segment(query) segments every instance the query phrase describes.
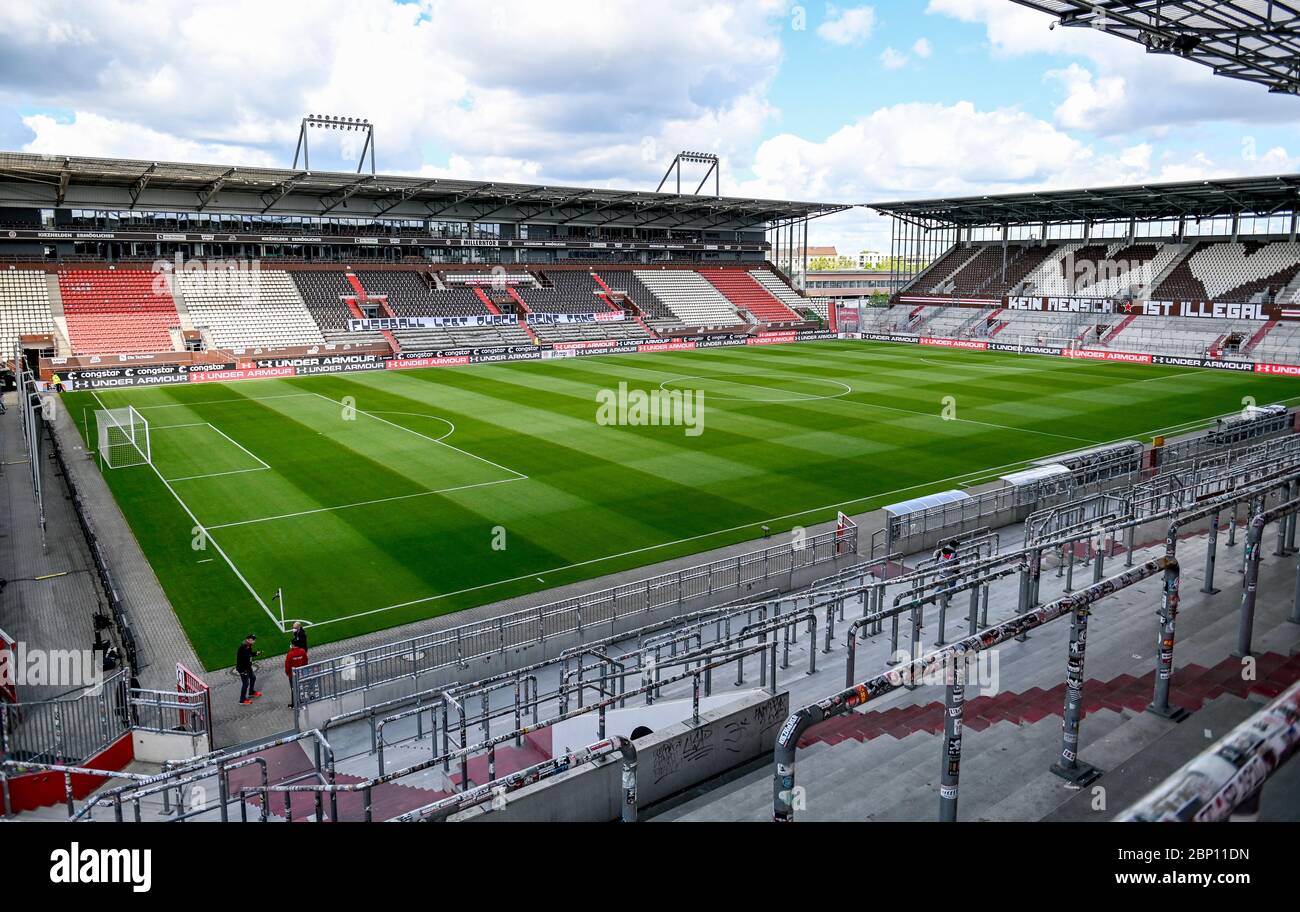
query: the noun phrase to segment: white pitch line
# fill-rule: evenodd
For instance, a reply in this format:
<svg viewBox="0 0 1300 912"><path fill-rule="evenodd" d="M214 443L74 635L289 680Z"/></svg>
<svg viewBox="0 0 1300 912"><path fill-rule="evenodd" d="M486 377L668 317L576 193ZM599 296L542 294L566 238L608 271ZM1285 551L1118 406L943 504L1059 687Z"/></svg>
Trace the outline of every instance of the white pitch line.
<svg viewBox="0 0 1300 912"><path fill-rule="evenodd" d="M516 476L520 480L526 480L529 476L449 444L380 417L376 414L353 408L356 412L430 442L447 448ZM318 393L313 393L317 396L342 407L344 403Z"/></svg>
<svg viewBox="0 0 1300 912"><path fill-rule="evenodd" d="M267 471L270 467L265 465L260 467L222 472L203 474L165 479L170 482L178 482L221 477L258 472Z"/></svg>
<svg viewBox="0 0 1300 912"><path fill-rule="evenodd" d="M276 521L354 508L409 500L491 486L527 480L527 477L518 477L421 492L335 506L325 507L291 513L214 525L209 528L216 529L223 529Z"/></svg>
<svg viewBox="0 0 1300 912"><path fill-rule="evenodd" d="M210 542L262 609L276 626L281 629L278 620L225 551L221 547L209 530L205 527L151 460L148 464L202 534L204 542ZM92 395L104 410L108 409L96 390Z"/></svg>
<svg viewBox="0 0 1300 912"><path fill-rule="evenodd" d="M846 501L735 526L669 542L653 545L540 571L543 576L675 546L749 528L757 529L761 525L858 504L867 501L892 497L921 488L955 482L973 476L983 476L1027 465L1034 458L1047 458L1072 451L1068 451L980 469L946 478L932 480L886 492L881 492ZM440 600L538 577L535 572L463 589L318 622L313 626L323 626ZM1178 424L1100 442L1096 445L1118 443L1136 437L1150 436L1178 430L1193 422ZM1300 401L1299 396L1282 402ZM1211 421L1215 419L1210 418L1197 421Z"/></svg>
<svg viewBox="0 0 1300 912"><path fill-rule="evenodd" d="M137 407L137 411L177 408L188 408L206 405L225 404L230 403L266 401L320 395L315 393L297 393L260 397L247 397L219 400L213 400L189 403L189 402Z"/></svg>
<svg viewBox="0 0 1300 912"><path fill-rule="evenodd" d="M251 458L258 462L262 468L267 469L271 468L265 461L258 457L219 428L209 423L209 427L214 431L223 437Z"/></svg>
<svg viewBox="0 0 1300 912"><path fill-rule="evenodd" d="M1091 444L1102 443L1091 439L1025 428L1008 426L995 423L957 417L945 419L942 415L848 399L843 396L859 392L843 381L830 381L825 378L815 378L828 382L834 382L847 387L847 393L838 396L822 397L818 399L786 400L790 405L801 402L830 401L841 401L859 407L890 411L949 422L965 423L1020 433L1024 433ZM789 393L791 391L762 386L757 384L749 384L723 377L700 376L680 379L716 380L743 386ZM669 371L654 371L658 373L672 373ZM812 376L800 379L813 380ZM745 400L725 400L729 401L747 401ZM668 380L663 383L674 382Z"/></svg>

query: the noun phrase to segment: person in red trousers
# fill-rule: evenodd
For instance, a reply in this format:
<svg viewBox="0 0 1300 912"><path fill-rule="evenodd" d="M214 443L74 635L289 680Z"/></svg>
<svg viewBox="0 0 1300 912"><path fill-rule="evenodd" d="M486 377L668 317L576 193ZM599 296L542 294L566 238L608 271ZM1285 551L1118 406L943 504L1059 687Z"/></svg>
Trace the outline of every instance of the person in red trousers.
<svg viewBox="0 0 1300 912"><path fill-rule="evenodd" d="M289 680L291 698L288 707L293 709L293 670L309 664L308 653L305 648L296 645L291 647L285 657L284 668L285 673Z"/></svg>

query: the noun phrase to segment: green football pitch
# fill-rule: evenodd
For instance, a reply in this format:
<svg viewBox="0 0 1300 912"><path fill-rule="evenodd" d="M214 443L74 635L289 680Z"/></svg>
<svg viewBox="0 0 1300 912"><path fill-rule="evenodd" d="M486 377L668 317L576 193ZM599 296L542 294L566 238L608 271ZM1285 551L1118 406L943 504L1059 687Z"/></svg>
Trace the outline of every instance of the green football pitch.
<svg viewBox="0 0 1300 912"><path fill-rule="evenodd" d="M928 493L987 480L1041 456L1183 429L1240 409L1247 396L1260 404L1300 400L1300 385L1286 378L855 342L827 342L435 369L67 394L64 401L95 451L97 410L132 405L149 421L153 464L102 471L205 667L227 667L243 635L257 632L267 653L278 649L281 589L285 618L308 621L316 645L527 593L757 538L764 523L775 533ZM681 426L631 426L598 419L601 392L624 384L629 391L704 391L700 432Z"/></svg>

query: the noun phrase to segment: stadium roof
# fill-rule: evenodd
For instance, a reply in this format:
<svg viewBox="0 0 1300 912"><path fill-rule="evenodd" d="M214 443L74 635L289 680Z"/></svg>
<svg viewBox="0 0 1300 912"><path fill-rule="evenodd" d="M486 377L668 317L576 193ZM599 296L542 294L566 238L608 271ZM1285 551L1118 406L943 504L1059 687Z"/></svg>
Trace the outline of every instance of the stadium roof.
<svg viewBox="0 0 1300 912"><path fill-rule="evenodd" d="M753 229L766 225L822 216L849 208L844 205L705 196L387 175L375 175L0 152L0 205L19 206L229 212L317 217L390 218L567 223L703 229Z"/></svg>
<svg viewBox="0 0 1300 912"><path fill-rule="evenodd" d="M1008 224L1167 219L1184 217L1200 219L1237 214L1265 215L1300 211L1300 175L1270 176L1073 190L868 204L877 212L898 217L929 220L963 227Z"/></svg>
<svg viewBox="0 0 1300 912"><path fill-rule="evenodd" d="M1143 45L1150 53L1176 54L1212 68L1217 74L1267 86L1271 92L1300 95L1300 0L1132 0L1013 0L1019 4L1052 15L1064 26L1095 28Z"/></svg>

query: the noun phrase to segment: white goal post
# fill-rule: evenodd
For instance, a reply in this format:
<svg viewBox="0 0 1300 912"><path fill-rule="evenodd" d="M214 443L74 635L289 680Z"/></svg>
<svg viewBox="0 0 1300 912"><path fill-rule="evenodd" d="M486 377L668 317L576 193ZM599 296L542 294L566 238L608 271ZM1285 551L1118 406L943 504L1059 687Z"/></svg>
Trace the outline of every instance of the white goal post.
<svg viewBox="0 0 1300 912"><path fill-rule="evenodd" d="M1024 347L1044 347L1057 348L1068 351L1081 349L1084 345L1074 338L1055 336L1031 334L1021 334L1011 339L1000 336L995 341L1008 342Z"/></svg>
<svg viewBox="0 0 1300 912"><path fill-rule="evenodd" d="M95 413L98 432L98 451L105 465L111 468L118 468L151 464L151 451L149 425L147 421L134 407L100 410Z"/></svg>

